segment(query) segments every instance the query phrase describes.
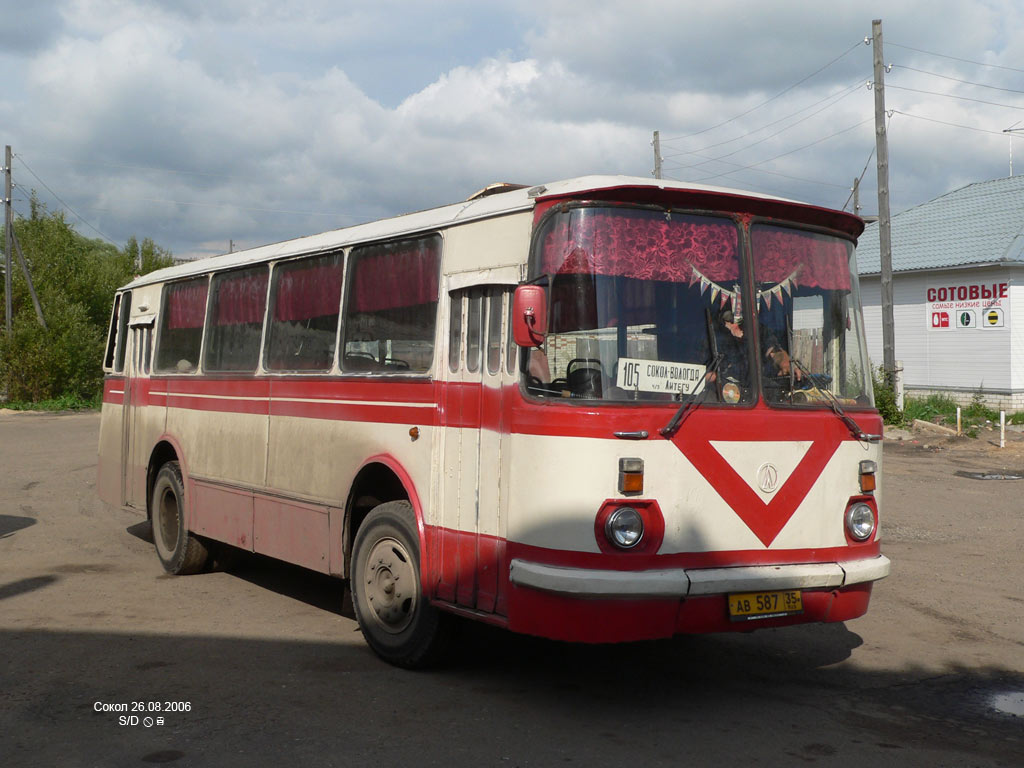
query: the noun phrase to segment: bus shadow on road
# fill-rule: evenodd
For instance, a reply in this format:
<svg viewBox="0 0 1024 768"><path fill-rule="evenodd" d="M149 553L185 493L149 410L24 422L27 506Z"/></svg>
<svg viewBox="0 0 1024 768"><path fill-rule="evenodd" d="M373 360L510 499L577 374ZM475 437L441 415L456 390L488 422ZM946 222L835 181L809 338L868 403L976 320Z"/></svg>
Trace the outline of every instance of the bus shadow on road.
<svg viewBox="0 0 1024 768"><path fill-rule="evenodd" d="M103 632L1 630L0 639L8 665L0 703L0 732L18 735L8 743L5 765L78 765L87 753L91 764L134 765L174 754L186 765L328 764L330 756L343 756L338 765L396 764L553 765L574 754L586 765L655 764L679 764L679 751L708 758L730 756L735 763L789 765L816 757L835 756L835 765L891 764L896 749L905 765L951 764L1012 765L1019 759L1020 718L999 714L990 704L997 694L1024 690L1024 674L1004 669L964 667L939 676L923 670L849 670L838 674L826 664L858 643L856 635L840 625L821 626L794 639L764 636L682 638L666 642L603 646L558 644L481 630L476 624L446 668L423 674L396 669L376 660L361 643ZM143 707L136 722L119 723L134 713L96 707L136 705ZM161 722L141 723L159 705ZM808 658L806 647L818 644L828 649Z"/></svg>

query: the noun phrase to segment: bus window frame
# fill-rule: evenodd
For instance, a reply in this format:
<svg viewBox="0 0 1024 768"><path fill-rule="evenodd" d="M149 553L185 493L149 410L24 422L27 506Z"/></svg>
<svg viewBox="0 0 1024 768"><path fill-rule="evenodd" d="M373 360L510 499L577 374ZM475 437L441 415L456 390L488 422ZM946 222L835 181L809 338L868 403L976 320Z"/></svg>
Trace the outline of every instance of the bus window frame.
<svg viewBox="0 0 1024 768"><path fill-rule="evenodd" d="M443 300L445 238L443 231L430 230L422 232L415 232L385 239L354 243L346 248L345 253L343 283L336 349L334 375L347 377L379 379L390 378L432 379L436 376L442 376L441 371L449 366L448 334L450 330L447 315L442 317L442 310L450 311ZM433 342L430 365L424 370L391 370L369 371L347 370L343 367L345 335L352 290L352 277L351 260L358 250L384 246L394 243L432 239L436 238L438 242L438 287L434 313ZM460 344L460 354L465 355L465 344ZM450 293L459 289L450 289Z"/></svg>
<svg viewBox="0 0 1024 768"><path fill-rule="evenodd" d="M264 371L263 366L264 345L266 340L268 314L269 310L271 282L273 278L273 268L277 262L256 262L256 263L210 272L209 279L206 314L204 318L203 337L201 347L202 373L206 375L221 377L233 377L251 375L260 375L266 373L278 373L278 371ZM214 282L219 277L247 271L252 271L261 267L267 270L267 285L264 300L263 316L261 321L260 338L257 365L252 369L236 369L232 370L210 369L206 367L207 348L211 329L210 321L214 298Z"/></svg>
<svg viewBox="0 0 1024 768"><path fill-rule="evenodd" d="M339 348L342 329L345 298L345 283L348 271L348 258L352 247L339 247L303 253L269 262L267 293L261 337L259 360L255 375L316 377L337 376L340 368L339 357ZM274 282L277 269L304 260L320 258L340 254L340 268L342 272L342 287L339 298L338 315L335 331L334 352L331 366L325 369L272 369L265 364L268 351L267 345L269 336L272 305L272 300L276 298L274 291ZM250 268L257 265L246 265Z"/></svg>
<svg viewBox="0 0 1024 768"><path fill-rule="evenodd" d="M161 376L196 376L204 373L202 368L206 330L206 319L209 313L210 295L210 282L213 272L207 272L165 282L161 285L160 304L156 319L156 329L153 347L153 354L152 373ZM171 369L161 369L156 365L164 335L164 317L168 310L167 295L171 286L187 282L199 282L200 279L206 279L207 291L197 364L189 371L183 371Z"/></svg>

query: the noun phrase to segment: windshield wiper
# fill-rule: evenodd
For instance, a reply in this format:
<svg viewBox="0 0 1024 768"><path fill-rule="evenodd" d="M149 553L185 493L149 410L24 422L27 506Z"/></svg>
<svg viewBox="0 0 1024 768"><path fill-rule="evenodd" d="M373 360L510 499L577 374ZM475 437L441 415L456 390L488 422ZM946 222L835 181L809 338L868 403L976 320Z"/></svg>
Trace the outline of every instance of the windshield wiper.
<svg viewBox="0 0 1024 768"><path fill-rule="evenodd" d="M867 442L876 442L882 439L882 435L864 433L859 426L845 411L833 393L826 387L820 387L815 382L815 376L797 358L790 356L791 379L794 368L800 371L817 391L824 395L833 412L847 426L854 438Z"/></svg>
<svg viewBox="0 0 1024 768"><path fill-rule="evenodd" d="M683 404L679 408L667 425L659 430L659 434L669 439L676 433L691 411L702 405L712 384L711 377L715 376L723 358L723 354L716 354L707 368L703 382L703 387L699 393L692 396Z"/></svg>

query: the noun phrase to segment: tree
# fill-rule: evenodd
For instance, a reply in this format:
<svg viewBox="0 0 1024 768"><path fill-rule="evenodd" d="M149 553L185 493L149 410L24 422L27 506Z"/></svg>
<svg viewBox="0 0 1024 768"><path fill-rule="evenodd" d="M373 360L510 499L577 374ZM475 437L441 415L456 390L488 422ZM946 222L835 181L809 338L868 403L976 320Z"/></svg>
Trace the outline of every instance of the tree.
<svg viewBox="0 0 1024 768"><path fill-rule="evenodd" d="M18 218L13 225L29 267L47 322L47 330L38 325L25 281L19 270L12 275L13 322L11 335L0 334L0 387L5 388L9 399L35 401L67 396L91 401L101 390L104 343L115 289L141 274L173 264L170 253L147 238L140 244L133 236L123 249L100 240L83 237L69 225L62 212L49 213L33 193L30 204L30 218ZM142 271L135 269L141 259Z"/></svg>

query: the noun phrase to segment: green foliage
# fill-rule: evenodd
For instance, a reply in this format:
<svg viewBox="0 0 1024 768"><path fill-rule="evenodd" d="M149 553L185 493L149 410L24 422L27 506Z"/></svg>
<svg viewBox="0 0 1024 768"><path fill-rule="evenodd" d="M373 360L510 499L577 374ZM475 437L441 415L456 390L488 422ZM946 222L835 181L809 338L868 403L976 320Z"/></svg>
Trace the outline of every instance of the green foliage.
<svg viewBox="0 0 1024 768"><path fill-rule="evenodd" d="M1008 415L1007 418L1007 423L1013 425L1024 425L1024 411L1020 412L1016 412Z"/></svg>
<svg viewBox="0 0 1024 768"><path fill-rule="evenodd" d="M46 330L38 324L26 281L15 261L12 291L13 319L11 335L0 332L0 389L6 389L9 401L22 403L57 402L93 402L102 387L102 362L106 333L115 289L142 273L173 264L169 253L147 239L140 244L132 237L124 249L79 235L66 221L62 213L50 213L32 196L30 218L15 220L14 231L20 243L46 320ZM141 257L143 272L135 270Z"/></svg>
<svg viewBox="0 0 1024 768"><path fill-rule="evenodd" d="M986 420L998 422L999 418L999 414L998 410L991 409L985 404L984 397L981 392L975 392L972 396L971 403L962 411L962 415L970 421L982 421Z"/></svg>
<svg viewBox="0 0 1024 768"><path fill-rule="evenodd" d="M877 371L872 371L872 379L875 404L885 424L898 426L904 423L904 414L897 406L895 392L883 371L880 367Z"/></svg>
<svg viewBox="0 0 1024 768"><path fill-rule="evenodd" d="M941 421L949 423L955 423L955 416L957 404L949 395L932 394L924 398L906 397L904 413L908 422L918 419L928 421Z"/></svg>

